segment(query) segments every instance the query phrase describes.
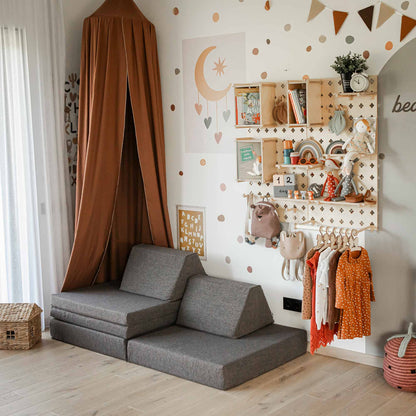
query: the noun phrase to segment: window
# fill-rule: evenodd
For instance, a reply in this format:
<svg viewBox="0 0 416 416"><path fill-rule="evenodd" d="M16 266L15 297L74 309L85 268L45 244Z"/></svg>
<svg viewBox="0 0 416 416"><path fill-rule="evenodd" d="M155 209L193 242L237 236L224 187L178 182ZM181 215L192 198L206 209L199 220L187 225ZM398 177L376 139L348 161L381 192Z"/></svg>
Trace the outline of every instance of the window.
<svg viewBox="0 0 416 416"><path fill-rule="evenodd" d="M15 331L11 330L10 331L6 331L6 335L7 339L15 339Z"/></svg>

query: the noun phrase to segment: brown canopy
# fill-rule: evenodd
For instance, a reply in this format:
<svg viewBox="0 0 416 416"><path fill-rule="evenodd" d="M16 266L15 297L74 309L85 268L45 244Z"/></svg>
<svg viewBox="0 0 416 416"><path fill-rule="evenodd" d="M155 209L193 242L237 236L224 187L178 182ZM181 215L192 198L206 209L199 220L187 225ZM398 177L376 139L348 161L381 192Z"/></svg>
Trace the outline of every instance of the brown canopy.
<svg viewBox="0 0 416 416"><path fill-rule="evenodd" d="M132 245L140 242L173 247L167 204L164 136L161 91L155 28L142 14L133 0L107 0L95 13L84 21L82 45L77 178L75 239L67 272L62 290L65 291L90 285L97 281L115 280L121 276Z"/></svg>

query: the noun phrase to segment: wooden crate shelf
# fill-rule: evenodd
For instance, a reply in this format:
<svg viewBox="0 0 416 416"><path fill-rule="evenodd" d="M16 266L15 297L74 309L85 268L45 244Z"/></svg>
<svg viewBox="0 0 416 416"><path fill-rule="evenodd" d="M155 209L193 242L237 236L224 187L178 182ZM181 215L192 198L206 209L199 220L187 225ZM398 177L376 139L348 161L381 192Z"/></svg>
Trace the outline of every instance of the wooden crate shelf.
<svg viewBox="0 0 416 416"><path fill-rule="evenodd" d="M236 105L235 128L264 128L277 126L277 122L273 118L272 114L275 100L276 88L276 83L268 82L259 82L261 83L233 84L234 90L234 95L236 98ZM245 124L239 123L239 119L238 115L240 109L237 104L238 96L244 93L251 93L249 92L259 93L259 122L255 123Z"/></svg>

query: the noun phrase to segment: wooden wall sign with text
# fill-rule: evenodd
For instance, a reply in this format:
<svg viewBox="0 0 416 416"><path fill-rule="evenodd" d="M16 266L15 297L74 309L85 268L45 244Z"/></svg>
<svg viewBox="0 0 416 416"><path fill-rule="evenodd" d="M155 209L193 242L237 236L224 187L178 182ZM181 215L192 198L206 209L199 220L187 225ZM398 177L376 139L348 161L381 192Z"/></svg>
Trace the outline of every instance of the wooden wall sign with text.
<svg viewBox="0 0 416 416"><path fill-rule="evenodd" d="M197 253L203 260L206 260L206 250L205 227L205 208L201 207L195 207L181 206L177 205L177 223L178 245L178 249Z"/></svg>

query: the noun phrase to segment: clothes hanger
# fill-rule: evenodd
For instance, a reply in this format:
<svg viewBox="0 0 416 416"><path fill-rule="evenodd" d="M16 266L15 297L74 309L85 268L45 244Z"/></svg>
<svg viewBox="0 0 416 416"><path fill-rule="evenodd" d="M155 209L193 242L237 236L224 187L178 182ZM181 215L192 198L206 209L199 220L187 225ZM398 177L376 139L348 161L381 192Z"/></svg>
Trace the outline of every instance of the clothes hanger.
<svg viewBox="0 0 416 416"><path fill-rule="evenodd" d="M330 236L328 233L328 227L326 227L324 236L323 237L324 242L323 246L319 249L320 254L321 253L328 248L329 248L331 243Z"/></svg>
<svg viewBox="0 0 416 416"><path fill-rule="evenodd" d="M357 230L352 230L353 245L351 249L351 252L361 252L362 250L362 248L357 244L359 243L358 238L358 234Z"/></svg>
<svg viewBox="0 0 416 416"><path fill-rule="evenodd" d="M330 235L331 239L331 243L330 248L333 250L337 250L338 248L338 239L335 233L336 227L334 227L332 233Z"/></svg>
<svg viewBox="0 0 416 416"><path fill-rule="evenodd" d="M346 229L344 229L343 244L341 249L340 252L343 253L349 248L349 243L348 230Z"/></svg>
<svg viewBox="0 0 416 416"><path fill-rule="evenodd" d="M319 250L320 246L321 248L324 242L323 241L322 227L324 226L320 226L319 229L319 234L317 236L317 243L315 247L316 250Z"/></svg>

